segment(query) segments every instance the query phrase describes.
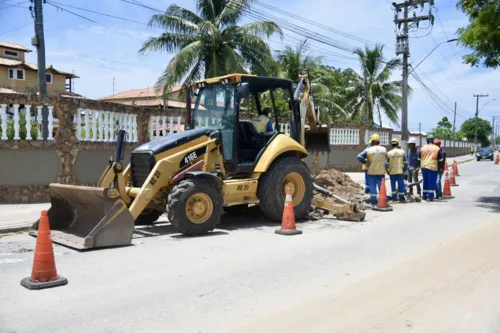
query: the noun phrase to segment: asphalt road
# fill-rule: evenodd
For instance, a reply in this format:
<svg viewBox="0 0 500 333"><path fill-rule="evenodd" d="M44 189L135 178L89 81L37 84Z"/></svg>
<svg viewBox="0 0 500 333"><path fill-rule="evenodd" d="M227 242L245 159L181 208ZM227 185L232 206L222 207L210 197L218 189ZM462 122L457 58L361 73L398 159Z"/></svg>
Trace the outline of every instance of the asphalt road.
<svg viewBox="0 0 500 333"><path fill-rule="evenodd" d="M168 224L137 230L133 246L80 253L55 245L57 272L68 279L68 285L52 289L30 291L20 286L21 279L30 275L35 239L23 234L2 236L0 242L0 332L190 332L364 332L374 329L384 332L498 332L500 308L496 300L500 285L500 244L497 240L500 233L500 167L490 162L473 162L460 165L459 187L451 188L455 199L445 202L396 205L393 212L369 212L366 223L350 223L328 219L297 224L304 234L291 237L275 235L276 226L254 216L227 219L216 232L207 237L186 238L174 233Z"/></svg>

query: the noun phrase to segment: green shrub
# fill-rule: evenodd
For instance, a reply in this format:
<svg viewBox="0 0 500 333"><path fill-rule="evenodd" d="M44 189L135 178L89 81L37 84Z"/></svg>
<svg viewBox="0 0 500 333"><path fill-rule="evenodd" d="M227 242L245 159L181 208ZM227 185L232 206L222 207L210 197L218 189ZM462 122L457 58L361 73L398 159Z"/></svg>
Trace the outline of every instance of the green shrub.
<svg viewBox="0 0 500 333"><path fill-rule="evenodd" d="M24 113L19 112L19 118L20 116L19 123L19 135L21 140L25 140L27 132L26 131L26 117ZM7 136L9 140L13 140L15 135L14 124L14 119L9 117L7 119ZM32 119L34 118L32 116L31 125L32 123L31 131L31 135L33 140L36 140L37 136L37 121ZM2 135L2 129L0 125L0 138Z"/></svg>

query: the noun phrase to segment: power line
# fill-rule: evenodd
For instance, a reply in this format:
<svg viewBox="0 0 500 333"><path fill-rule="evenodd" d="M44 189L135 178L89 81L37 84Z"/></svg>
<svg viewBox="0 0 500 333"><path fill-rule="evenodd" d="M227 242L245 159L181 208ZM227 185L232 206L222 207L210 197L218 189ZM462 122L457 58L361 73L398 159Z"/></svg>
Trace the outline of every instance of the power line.
<svg viewBox="0 0 500 333"><path fill-rule="evenodd" d="M9 30L4 32L0 33L0 35L3 35L8 33L14 31L30 26L32 25L30 24L25 24L27 25L20 26Z"/></svg>
<svg viewBox="0 0 500 333"><path fill-rule="evenodd" d="M62 11L64 11L78 17L93 23L100 26L110 29L112 29L112 28L102 24L82 15L78 14L66 9L52 3L53 2L47 1L47 5L48 4ZM116 30L116 32L124 35L129 37L140 41L142 42L144 41L138 38L122 32L118 30Z"/></svg>
<svg viewBox="0 0 500 333"><path fill-rule="evenodd" d="M83 8L58 2L56 1L51 1L51 3L60 5L61 6L75 9L92 13L121 20L139 24L142 25L148 26L148 24L144 22L140 22L135 20L130 19L109 14L96 11Z"/></svg>
<svg viewBox="0 0 500 333"><path fill-rule="evenodd" d="M311 25L322 28L326 30L354 40L362 42L368 44L376 45L377 43L359 37L325 25L305 18L287 11L278 8L261 2L261 1L256 0L255 3L260 6L268 9L272 11L280 13L288 17L292 17L302 22L311 24ZM395 50L388 49L387 49L391 51Z"/></svg>
<svg viewBox="0 0 500 333"><path fill-rule="evenodd" d="M22 8L29 9L30 7L23 6L19 6L22 4L30 2L31 1L24 1L14 4L5 3L5 2L0 3L0 5L8 6L11 7ZM1 9L8 9L6 8L0 8Z"/></svg>
<svg viewBox="0 0 500 333"><path fill-rule="evenodd" d="M163 13L166 12L159 9L152 7L148 5L146 5L136 0L121 0L126 3L127 3L144 8L160 13Z"/></svg>

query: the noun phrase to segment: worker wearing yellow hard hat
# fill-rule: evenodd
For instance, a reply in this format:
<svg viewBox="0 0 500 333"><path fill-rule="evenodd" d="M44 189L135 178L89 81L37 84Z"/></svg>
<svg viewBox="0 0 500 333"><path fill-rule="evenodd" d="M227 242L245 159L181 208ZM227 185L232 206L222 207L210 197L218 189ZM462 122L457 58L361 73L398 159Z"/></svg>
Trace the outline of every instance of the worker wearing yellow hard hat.
<svg viewBox="0 0 500 333"><path fill-rule="evenodd" d="M357 157L360 162L367 167L367 175L371 202L373 205L377 205L377 189L379 189L381 185L382 180L386 173L385 162L387 157L387 153L386 148L380 145L380 136L377 134L373 134L370 139L371 146L360 153Z"/></svg>
<svg viewBox="0 0 500 333"><path fill-rule="evenodd" d="M390 176L390 180L392 193L391 198L394 201L398 200L398 196L400 202L406 202L405 192L404 175L408 168L408 162L406 154L400 147L400 143L399 140L394 138L391 141L392 150L388 152L386 161L385 165L386 165L387 172Z"/></svg>

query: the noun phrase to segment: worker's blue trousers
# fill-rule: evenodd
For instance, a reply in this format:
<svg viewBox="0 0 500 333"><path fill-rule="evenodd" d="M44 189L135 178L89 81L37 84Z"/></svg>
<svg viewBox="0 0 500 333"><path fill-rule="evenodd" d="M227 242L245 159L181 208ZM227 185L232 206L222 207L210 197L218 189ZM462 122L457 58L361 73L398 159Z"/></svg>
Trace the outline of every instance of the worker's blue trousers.
<svg viewBox="0 0 500 333"><path fill-rule="evenodd" d="M436 191L435 189L436 194L436 198L438 198L442 197L442 178L443 174L442 173L438 173L436 183Z"/></svg>
<svg viewBox="0 0 500 333"><path fill-rule="evenodd" d="M391 199L392 200L396 201L398 198L398 194L399 196L399 200L405 200L405 191L404 178L403 174L399 174L397 175L390 175L391 188L392 192Z"/></svg>
<svg viewBox="0 0 500 333"><path fill-rule="evenodd" d="M433 200L434 198L434 193L436 189L436 186L438 173L437 169L436 171L423 168L422 167L423 181L423 199L429 199Z"/></svg>
<svg viewBox="0 0 500 333"><path fill-rule="evenodd" d="M364 171L365 175L365 194L369 194L370 192L368 178L367 170Z"/></svg>
<svg viewBox="0 0 500 333"><path fill-rule="evenodd" d="M377 190L379 190L381 186L382 178L383 180L384 175L368 175L367 173L368 182L369 184L370 194L371 204L376 205L378 201L377 198Z"/></svg>

